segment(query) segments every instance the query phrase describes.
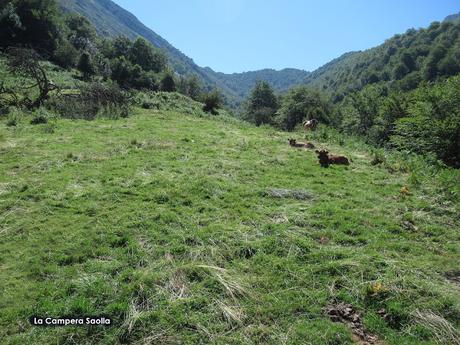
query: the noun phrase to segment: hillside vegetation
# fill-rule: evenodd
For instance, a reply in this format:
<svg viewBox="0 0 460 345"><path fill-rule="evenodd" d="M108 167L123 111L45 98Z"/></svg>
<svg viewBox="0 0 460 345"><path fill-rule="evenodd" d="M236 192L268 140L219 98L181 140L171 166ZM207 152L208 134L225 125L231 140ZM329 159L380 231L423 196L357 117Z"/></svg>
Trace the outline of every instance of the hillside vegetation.
<svg viewBox="0 0 460 345"><path fill-rule="evenodd" d="M323 307L348 302L361 314L366 332L379 338L385 344L434 344L436 339L458 339L460 304L458 292L458 248L459 208L457 184L443 186L415 161L387 160L383 165L371 165L372 156L359 141L341 138L323 127L314 138L315 145L348 155L353 161L349 167L321 168L313 151L293 149L287 145L288 134L268 128L259 128L225 117L213 117L197 111L193 116L184 115L181 110L136 110L136 115L125 119L84 121L56 120L51 131L48 124L32 126L25 117L14 127L0 126L0 173L1 226L0 241L1 263L0 336L5 344L83 343L259 344L352 344L352 331L344 324L331 322ZM26 322L31 315L105 314L113 318L117 327L86 327L34 328ZM429 322L433 314L440 321Z"/></svg>
<svg viewBox="0 0 460 345"><path fill-rule="evenodd" d="M225 94L230 105L237 108L249 94L250 89L260 80L268 81L275 90L282 91L297 85L306 85L324 90L331 95L334 102L340 101L351 91L359 90L368 84L385 83L389 88L405 91L416 88L422 80L433 80L440 76L454 75L460 71L460 50L458 40L458 14L448 16L443 23L436 22L426 29L410 29L404 34L396 35L377 47L363 51L347 53L310 73L295 69L287 69L279 71L267 70L229 74L215 72L210 68L199 67L188 57L172 46L164 39L146 27L130 13L109 0L59 0L63 9L80 13L89 19L101 35L114 37L124 35L132 39L142 36L157 47L165 50L176 71L182 75L197 74L207 87L219 87Z"/></svg>
<svg viewBox="0 0 460 345"><path fill-rule="evenodd" d="M365 85L376 84L384 84L391 90L406 91L414 89L423 81L431 81L444 77L455 75L460 72L460 23L447 21L442 23L434 22L427 28L407 30L404 34L396 35L377 47L361 52L348 53L322 67L308 75L306 79L306 84L313 87L317 87L331 93L334 102L340 101L348 92L362 89Z"/></svg>
<svg viewBox="0 0 460 345"><path fill-rule="evenodd" d="M395 36L379 46L363 52L354 52L345 54L306 76L305 81L306 87L294 87L284 94L278 96L278 102L272 102L276 90L267 82L256 84L248 98L248 105L244 111L244 117L257 124L270 124L290 131L303 121L314 117L323 123L333 126L342 132L360 136L370 144L387 149L394 149L421 154L430 157L433 161L440 160L449 166L460 167L460 118L459 95L460 51L460 23L447 21L442 23L434 22L427 29L409 30L404 34ZM261 97L260 89L272 89L264 93L266 98Z"/></svg>
<svg viewBox="0 0 460 345"><path fill-rule="evenodd" d="M163 38L140 22L135 16L110 0L59 0L60 6L67 12L75 12L88 18L103 37L115 37L123 35L133 40L140 36L145 38L155 46L165 51L175 71L181 75L197 74L207 89L215 87L221 89L227 100L227 104L237 109L248 95L250 90L258 80L269 80L277 90L283 91L294 85L302 83L307 72L296 69L290 69L278 71L272 70L263 70L252 72L229 74L216 72L208 67L204 68L196 65L194 61L174 47Z"/></svg>
<svg viewBox="0 0 460 345"><path fill-rule="evenodd" d="M288 84L312 75L298 70L263 71L234 75L225 82L234 93L239 88L250 91L239 120L223 106L222 90L210 88L198 75L175 74L176 62L144 38L100 37L88 19L74 14L62 14L54 0L0 0L0 221L0 339L2 344L373 344L460 344L460 234L460 169L460 114L460 77L456 70L459 24L434 24L429 28L396 37L375 50L346 54L315 73L317 84L288 89ZM112 327L35 327L28 321L33 315L54 317L91 315L112 318ZM321 168L314 150L289 146L289 138L347 157L351 165ZM88 4L106 5L128 22L136 19L106 0L70 1L85 9ZM311 117L319 120L319 129L306 135L299 125ZM400 64L417 55L413 70L396 79ZM392 46L396 48L385 63L377 53ZM412 75L417 77L412 88L403 87ZM102 20L110 34L120 29Z"/></svg>

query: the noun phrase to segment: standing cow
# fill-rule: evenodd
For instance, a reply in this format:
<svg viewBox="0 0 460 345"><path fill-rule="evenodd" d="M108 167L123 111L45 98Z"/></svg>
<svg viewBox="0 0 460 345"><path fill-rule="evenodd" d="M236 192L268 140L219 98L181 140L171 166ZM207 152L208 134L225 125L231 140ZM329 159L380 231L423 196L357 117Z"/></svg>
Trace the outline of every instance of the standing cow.
<svg viewBox="0 0 460 345"><path fill-rule="evenodd" d="M319 122L315 119L310 119L312 120L305 120L302 124L305 131L309 130L314 131L315 131Z"/></svg>

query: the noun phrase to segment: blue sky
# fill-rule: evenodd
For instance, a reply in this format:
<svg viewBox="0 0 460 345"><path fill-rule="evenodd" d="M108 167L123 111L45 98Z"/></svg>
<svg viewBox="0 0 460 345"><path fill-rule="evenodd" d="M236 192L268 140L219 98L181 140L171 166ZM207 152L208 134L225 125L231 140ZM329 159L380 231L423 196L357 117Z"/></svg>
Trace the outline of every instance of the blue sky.
<svg viewBox="0 0 460 345"><path fill-rule="evenodd" d="M266 68L280 69L290 67L303 69L311 71L346 52L370 48L381 43L395 34L404 32L410 28L426 27L433 21L440 21L447 15L460 12L460 0L319 0L315 1L297 0L115 0L116 3L133 13L146 25L194 60L200 66L208 66L217 71L227 73L248 71Z"/></svg>

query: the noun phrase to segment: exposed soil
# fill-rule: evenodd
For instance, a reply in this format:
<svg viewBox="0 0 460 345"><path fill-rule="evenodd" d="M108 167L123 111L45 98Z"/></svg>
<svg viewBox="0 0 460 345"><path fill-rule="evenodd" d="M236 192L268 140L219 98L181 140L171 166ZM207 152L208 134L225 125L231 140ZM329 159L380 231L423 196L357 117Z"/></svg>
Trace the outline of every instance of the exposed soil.
<svg viewBox="0 0 460 345"><path fill-rule="evenodd" d="M352 305L348 304L339 303L334 305L329 305L324 308L324 312L329 316L332 321L336 322L340 322L345 324L350 327L353 333L353 338L356 343L363 345L383 345L384 343L378 339L378 337L367 332L364 327L361 316L353 307Z"/></svg>

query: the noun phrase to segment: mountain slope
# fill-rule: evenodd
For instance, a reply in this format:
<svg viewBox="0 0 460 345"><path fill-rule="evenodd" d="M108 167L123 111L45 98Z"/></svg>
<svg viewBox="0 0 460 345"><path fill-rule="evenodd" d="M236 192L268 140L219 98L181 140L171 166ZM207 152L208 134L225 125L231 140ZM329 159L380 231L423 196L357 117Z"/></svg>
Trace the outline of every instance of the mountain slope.
<svg viewBox="0 0 460 345"><path fill-rule="evenodd" d="M260 80L266 81L272 85L275 90L280 91L285 91L294 85L303 84L309 74L309 72L297 69L286 68L282 70L266 69L256 71L228 74L214 72L218 80L224 84L238 95L244 97L248 94L256 82Z"/></svg>
<svg viewBox="0 0 460 345"><path fill-rule="evenodd" d="M444 21L449 22L456 22L460 21L460 12L458 13L447 16L444 20Z"/></svg>
<svg viewBox="0 0 460 345"><path fill-rule="evenodd" d="M135 16L110 0L60 0L61 8L66 12L76 12L86 17L93 24L100 35L104 37L114 37L122 35L126 36L132 39L142 36L149 41L155 46L164 50L167 54L170 62L177 73L181 74L194 73L199 75L207 85L216 83L208 73L194 63L192 59L188 57L177 49L164 39L141 23Z"/></svg>
<svg viewBox="0 0 460 345"><path fill-rule="evenodd" d="M398 34L387 40L379 46L362 51L347 53L316 70L307 76L306 83L311 86L321 89L330 93L336 101L341 99L350 92L361 89L370 84L383 84L394 90L408 91L417 87L422 81L432 81L460 73L460 21L446 21L441 23L437 22L432 23L428 28L410 29L403 34Z"/></svg>
<svg viewBox="0 0 460 345"><path fill-rule="evenodd" d="M311 73L296 69L286 69L279 71L268 69L249 72L229 74L215 72L209 67L202 68L160 36L145 26L133 15L110 0L60 0L62 8L66 11L75 11L87 17L95 26L102 36L116 36L122 34L132 38L143 36L156 46L166 51L172 65L177 73L182 74L195 73L201 78L207 88L219 87L227 98L227 103L237 108L246 97L257 80L266 80L278 91L282 92L295 85L304 84L321 89L331 94L335 101L339 101L351 91L359 90L369 84L380 83L406 91L415 88L423 80L431 81L437 78L457 74L460 70L460 25L458 13L447 17L443 23L434 23L425 29L409 29L403 34L392 37L379 46L363 51L345 53Z"/></svg>
<svg viewBox="0 0 460 345"><path fill-rule="evenodd" d="M221 89L230 103L236 106L245 98L256 81L260 79L269 80L277 90L282 91L291 86L302 82L307 72L295 69L291 69L279 71L267 70L234 74L217 73L208 67L204 68L200 67L190 58L174 47L167 41L143 24L132 14L110 0L59 0L62 9L67 12L76 12L88 18L95 27L100 35L106 37L112 37L124 35L132 39L142 36L157 47L163 49L167 54L171 64L176 72L183 75L193 73L198 75L202 80L207 88L217 87ZM244 79L243 87L237 86Z"/></svg>

